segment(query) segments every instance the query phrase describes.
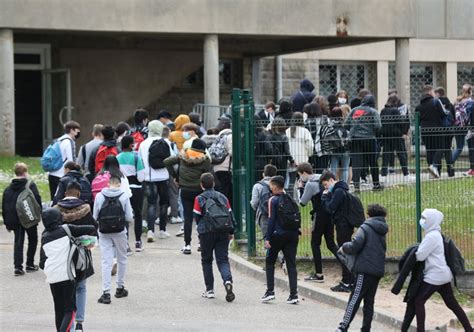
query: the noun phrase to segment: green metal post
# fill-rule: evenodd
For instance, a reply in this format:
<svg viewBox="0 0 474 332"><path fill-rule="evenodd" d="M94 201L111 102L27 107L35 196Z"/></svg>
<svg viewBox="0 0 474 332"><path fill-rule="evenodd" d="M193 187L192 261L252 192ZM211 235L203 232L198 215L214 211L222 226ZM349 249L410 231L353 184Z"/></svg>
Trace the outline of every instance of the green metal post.
<svg viewBox="0 0 474 332"><path fill-rule="evenodd" d="M243 222L242 221L242 208L240 183L241 173L241 158L239 157L241 152L241 124L240 117L241 93L240 89L233 89L232 94L232 119L233 117L232 126L232 154L234 157L232 161L233 197L232 206L237 225L237 231L235 235L237 239L241 238Z"/></svg>
<svg viewBox="0 0 474 332"><path fill-rule="evenodd" d="M254 213L249 202L254 179L254 132L253 128L254 114L254 104L252 95L250 90L244 90L243 93L244 113L245 133L245 148L244 152L245 170L245 199L244 203L246 215L246 225L248 245L247 248L249 258L256 255L256 235Z"/></svg>
<svg viewBox="0 0 474 332"><path fill-rule="evenodd" d="M420 119L419 114L417 111L415 114L415 156L416 178L416 223L417 227L416 232L417 238L417 242L421 242L421 238L422 236L421 231L421 227L419 223L421 216L421 172L420 149L420 145L421 141L420 132Z"/></svg>

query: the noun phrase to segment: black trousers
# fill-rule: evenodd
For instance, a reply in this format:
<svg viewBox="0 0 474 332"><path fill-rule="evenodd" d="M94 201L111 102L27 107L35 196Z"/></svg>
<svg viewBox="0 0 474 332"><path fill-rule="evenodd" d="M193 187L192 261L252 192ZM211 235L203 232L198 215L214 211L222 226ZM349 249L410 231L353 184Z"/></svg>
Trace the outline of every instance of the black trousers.
<svg viewBox="0 0 474 332"><path fill-rule="evenodd" d="M338 247L334 240L334 227L332 222L330 218L319 218L316 215L315 226L312 232L311 241L311 245L315 270L317 274L323 274L322 266L321 247L322 237L324 236L327 248L337 257L336 252L337 254Z"/></svg>
<svg viewBox="0 0 474 332"><path fill-rule="evenodd" d="M378 153L378 148L376 139L355 139L351 141L350 154L352 162L353 172L353 179L354 185L357 189L360 185L361 172L364 168L368 166L370 168L370 172L372 176L372 180L374 185L378 185L379 183Z"/></svg>
<svg viewBox="0 0 474 332"><path fill-rule="evenodd" d="M75 319L76 303L75 281L66 281L50 284L50 287L54 302L56 331L60 332L69 332Z"/></svg>
<svg viewBox="0 0 474 332"><path fill-rule="evenodd" d="M330 156L331 155L324 155L320 156L314 155L310 157L309 156L309 161L313 167L314 173L321 174L325 170L329 168Z"/></svg>
<svg viewBox="0 0 474 332"><path fill-rule="evenodd" d="M428 165L434 165L436 166L440 164L441 160L442 153L445 142L444 137L434 133L428 133L422 134L422 139L425 145L426 150L427 162Z"/></svg>
<svg viewBox="0 0 474 332"><path fill-rule="evenodd" d="M467 140L467 142L469 151L469 155L470 169L473 170L474 170L474 137Z"/></svg>
<svg viewBox="0 0 474 332"><path fill-rule="evenodd" d="M338 247L341 247L344 243L352 241L352 235L355 229L350 225L346 223L337 223L336 226L336 239ZM342 262L340 262L342 270L342 279L341 281L345 284L353 284L353 275Z"/></svg>
<svg viewBox="0 0 474 332"><path fill-rule="evenodd" d="M374 310L374 301L378 285L380 279L381 278L365 274L357 274L355 280L355 284L350 296L346 309L343 320L340 324L340 328L344 331L347 331L358 310L362 300L364 300L363 315L363 323L361 329L362 332L367 332L371 330L371 326Z"/></svg>
<svg viewBox="0 0 474 332"><path fill-rule="evenodd" d="M403 175L408 175L408 166L407 168L408 159L404 139L400 137L400 138L383 139L383 157L381 173L382 176L387 176L387 169L389 165L394 165L394 153L396 152L398 158L402 169Z"/></svg>
<svg viewBox="0 0 474 332"><path fill-rule="evenodd" d="M181 193L180 195L183 207L184 221L184 235L185 245L191 245L192 236L193 214L194 201L197 196L203 192L201 191L192 191L184 189L181 189Z"/></svg>
<svg viewBox="0 0 474 332"><path fill-rule="evenodd" d="M142 188L131 188L132 193L132 197L130 198L130 202L133 210L134 216L134 226L135 238L137 242L141 240L142 228L142 213L143 201L144 197Z"/></svg>
<svg viewBox="0 0 474 332"><path fill-rule="evenodd" d="M60 177L52 176L53 175L48 175L49 188L50 192L50 199L52 200L54 197L58 186L60 181Z"/></svg>
<svg viewBox="0 0 474 332"><path fill-rule="evenodd" d="M440 139L442 142L439 164L435 165L438 169L439 173L441 173L442 167L442 161L443 157L444 157L447 168L448 176L454 176L454 171L452 159L452 149L451 151L452 141L455 135L442 133Z"/></svg>
<svg viewBox="0 0 474 332"><path fill-rule="evenodd" d="M26 266L34 266L34 257L37 249L38 237L37 226L34 226L27 229L20 225L19 225L14 231L14 265L15 269L23 269L23 260L24 256L23 250L24 246L25 234L26 233L28 237L28 244Z"/></svg>
<svg viewBox="0 0 474 332"><path fill-rule="evenodd" d="M233 194L232 183L232 175L230 171L217 171L216 173L215 171L216 183L215 190L219 191L227 197L231 205L232 205L232 198Z"/></svg>
<svg viewBox="0 0 474 332"><path fill-rule="evenodd" d="M270 240L271 248L267 250L267 254L265 263L266 269L267 290L272 291L274 290L274 278L275 264L278 258L279 251L282 251L284 256L288 273L290 288L290 292L293 296L297 294L297 280L296 257L297 249L299 238L297 233L288 233L284 235L273 234Z"/></svg>

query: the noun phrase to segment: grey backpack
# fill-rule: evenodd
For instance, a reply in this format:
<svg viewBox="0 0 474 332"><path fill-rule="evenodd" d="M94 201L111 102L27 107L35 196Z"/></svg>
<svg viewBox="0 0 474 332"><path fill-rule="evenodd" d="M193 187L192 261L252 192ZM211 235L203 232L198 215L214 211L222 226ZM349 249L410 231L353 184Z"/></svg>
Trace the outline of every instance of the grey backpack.
<svg viewBox="0 0 474 332"><path fill-rule="evenodd" d="M16 202L16 209L19 221L22 226L27 229L31 227L36 226L41 220L42 207L38 203L33 193L30 188L31 184L31 180L28 180L26 185L19 195Z"/></svg>

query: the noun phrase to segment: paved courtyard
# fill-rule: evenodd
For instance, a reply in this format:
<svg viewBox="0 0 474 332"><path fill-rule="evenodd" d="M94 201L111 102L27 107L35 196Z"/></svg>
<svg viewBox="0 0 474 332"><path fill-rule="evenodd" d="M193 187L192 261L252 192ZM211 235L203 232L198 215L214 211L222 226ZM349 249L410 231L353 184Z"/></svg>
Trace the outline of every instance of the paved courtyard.
<svg viewBox="0 0 474 332"><path fill-rule="evenodd" d="M285 303L289 290L276 289L277 300L270 304L262 304L259 300L265 290L265 284L235 271L234 276L236 299L234 303L227 303L224 298L224 289L217 277L215 300L204 299L200 296L204 288L199 255L195 250L197 244L193 242L193 253L189 256L182 255L179 251L183 243L182 238L173 237L146 245L145 251L130 256L126 279L126 286L129 290L129 297L121 299L112 298L112 305L97 304L97 299L101 293L100 252L98 248L94 248L94 254L96 274L88 281L88 292L85 331L276 331L304 330L319 331L334 331L343 314L342 310L307 299L302 300L300 305L289 305ZM4 226L0 226L0 311L0 331L52 331L54 327L53 301L42 271L20 277L13 277L12 251L13 233L7 233ZM373 331L391 331L386 327L374 322ZM358 316L353 325L353 331L360 329L361 320ZM178 230L179 225L170 225L169 230L172 235Z"/></svg>

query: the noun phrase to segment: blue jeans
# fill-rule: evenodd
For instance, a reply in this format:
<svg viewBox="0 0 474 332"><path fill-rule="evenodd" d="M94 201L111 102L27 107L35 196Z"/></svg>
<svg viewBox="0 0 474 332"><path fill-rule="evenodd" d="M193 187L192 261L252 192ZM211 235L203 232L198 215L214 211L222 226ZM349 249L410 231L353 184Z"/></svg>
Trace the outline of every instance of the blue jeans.
<svg viewBox="0 0 474 332"><path fill-rule="evenodd" d="M76 283L76 305L77 309L76 314L76 319L74 319L78 322L84 322L85 313L86 299L86 293L87 295L86 286L86 280L88 279L84 279Z"/></svg>
<svg viewBox="0 0 474 332"><path fill-rule="evenodd" d="M214 278L212 265L213 259L213 255L215 252L216 263L224 283L227 281L232 281L232 277L228 257L229 234L225 233L219 233L211 232L209 233L199 234L200 244L202 250L201 253L201 260L205 284L207 291L214 289Z"/></svg>
<svg viewBox="0 0 474 332"><path fill-rule="evenodd" d="M348 183L349 175L350 156L348 152L344 152L344 153L335 154L331 155L330 167L332 173L336 174L337 169L340 164L340 167L342 171L342 176L340 180L344 181L344 182Z"/></svg>
<svg viewBox="0 0 474 332"><path fill-rule="evenodd" d="M157 217L157 211L159 207L160 230L166 231L167 219L167 211L169 203L168 188L168 180L163 181L151 182L143 182L144 194L147 199L148 206L147 221L148 230L155 231L155 221ZM159 204L157 202L159 198Z"/></svg>
<svg viewBox="0 0 474 332"><path fill-rule="evenodd" d="M452 152L452 163L454 164L456 160L457 160L462 151L465 144L465 139L466 133L460 133L462 134L457 134L454 136L456 143L456 147Z"/></svg>

